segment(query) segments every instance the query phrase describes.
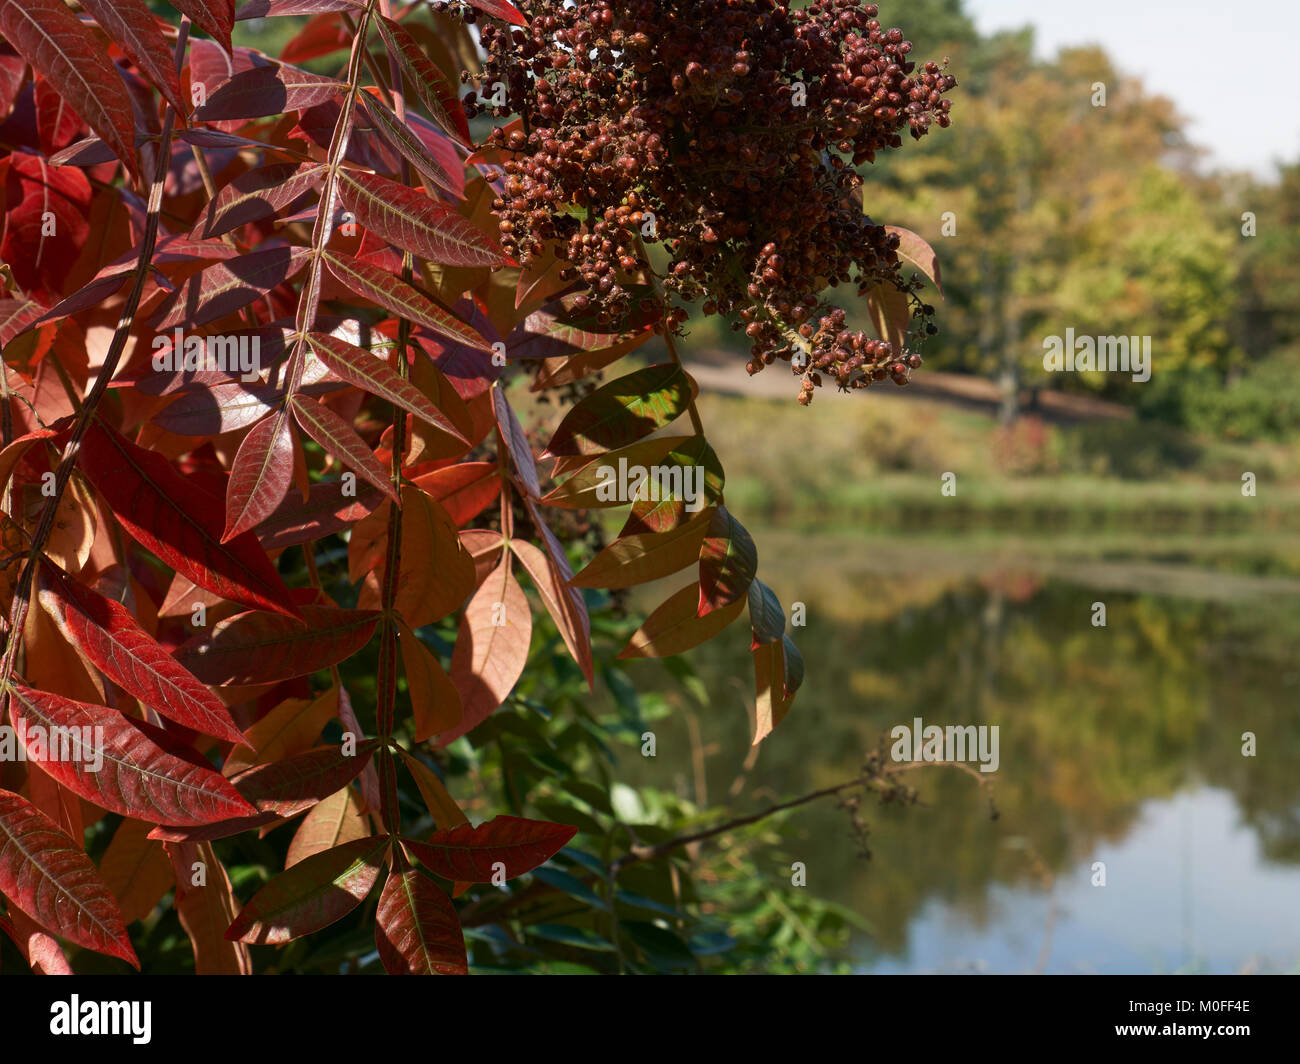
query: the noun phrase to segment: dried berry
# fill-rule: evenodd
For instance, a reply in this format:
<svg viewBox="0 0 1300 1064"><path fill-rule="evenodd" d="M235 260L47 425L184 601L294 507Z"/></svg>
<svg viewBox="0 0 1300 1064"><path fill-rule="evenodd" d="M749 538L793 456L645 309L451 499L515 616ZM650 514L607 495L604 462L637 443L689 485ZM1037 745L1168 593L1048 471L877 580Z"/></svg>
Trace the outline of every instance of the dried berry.
<svg viewBox="0 0 1300 1064"><path fill-rule="evenodd" d="M658 284L670 297L728 317L751 339L749 373L782 359L802 375L821 369L846 389L871 379L905 379L913 365L909 352L844 328L845 315L823 298L826 288L853 284L861 296L884 283L907 293L922 336L932 331L933 308L923 305L899 269L898 238L864 215L857 167L901 143L903 129L918 139L934 125L948 126L952 77L931 61L917 69L901 30L881 28L876 5L850 0L818 0L798 9L785 0L519 0L526 28L484 20L479 34L487 56L478 95L470 94L469 111L520 117L515 129L495 129L488 144L506 150L504 195L495 202L503 245L525 268L541 264L550 253L571 264L590 311L603 326L624 324L653 289L646 244L661 244L669 258ZM661 328L679 330L686 313L660 306Z"/></svg>

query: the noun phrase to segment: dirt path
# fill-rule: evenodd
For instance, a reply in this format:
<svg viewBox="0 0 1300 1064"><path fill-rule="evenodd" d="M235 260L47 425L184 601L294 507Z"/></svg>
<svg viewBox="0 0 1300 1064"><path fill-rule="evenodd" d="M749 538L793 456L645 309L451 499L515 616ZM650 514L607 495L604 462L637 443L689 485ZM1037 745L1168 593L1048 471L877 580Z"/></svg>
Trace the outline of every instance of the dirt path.
<svg viewBox="0 0 1300 1064"><path fill-rule="evenodd" d="M715 350L702 352L688 360L687 368L704 391L720 394L773 399L793 400L799 391L796 380L783 366L775 365L752 377L745 372L743 360L729 353ZM946 404L995 417L1000 404L1000 390L995 382L982 377L936 372L923 368L916 372L911 383L901 389L885 381L878 386L884 394L895 395L902 399L923 399ZM1072 424L1086 421L1131 419L1134 415L1130 408L1092 397L1040 389L1035 407L1029 390L1021 394L1021 412L1034 414L1052 424ZM823 386L817 399L845 399L833 387Z"/></svg>

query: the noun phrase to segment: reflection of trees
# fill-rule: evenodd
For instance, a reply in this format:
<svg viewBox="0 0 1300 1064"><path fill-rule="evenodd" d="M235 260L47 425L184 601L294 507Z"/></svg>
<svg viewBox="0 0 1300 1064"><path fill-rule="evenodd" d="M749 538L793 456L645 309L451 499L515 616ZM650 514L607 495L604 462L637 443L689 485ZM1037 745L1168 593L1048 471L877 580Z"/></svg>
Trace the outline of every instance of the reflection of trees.
<svg viewBox="0 0 1300 1064"><path fill-rule="evenodd" d="M894 725L920 716L927 724L999 724L1001 765L993 784L998 821L968 775L937 767L910 774L925 804L922 808L871 810L873 861L860 863L844 816L831 806L812 807L792 817L785 830L791 858L807 861L810 887L849 904L875 924L883 948L903 948L908 921L928 899L960 904L973 920L982 920L988 885L1039 882L1042 871L1061 872L1128 831L1141 803L1200 780L1231 789L1271 858L1300 860L1300 826L1293 761L1300 748L1300 723L1291 708L1298 669L1289 656L1300 632L1300 603L1208 603L1105 593L1108 627L1091 627L1091 603L1101 595L1082 588L1021 581L950 584L918 581L913 602L890 581L894 609L851 622L809 601L808 627L796 634L808 664L808 678L790 719L765 746L748 780L747 795L790 795L850 777L867 751ZM720 697L700 717L703 743L719 745L707 768L708 797L721 802L748 747L747 723L731 680L749 672L747 641L738 629L692 657L706 688ZM660 752L682 765L691 744L679 717L660 723ZM1258 758L1241 758L1240 735L1249 729L1259 736ZM855 597L877 598L873 581L854 589ZM640 685L654 682L649 668L631 677ZM652 782L635 765L638 782Z"/></svg>

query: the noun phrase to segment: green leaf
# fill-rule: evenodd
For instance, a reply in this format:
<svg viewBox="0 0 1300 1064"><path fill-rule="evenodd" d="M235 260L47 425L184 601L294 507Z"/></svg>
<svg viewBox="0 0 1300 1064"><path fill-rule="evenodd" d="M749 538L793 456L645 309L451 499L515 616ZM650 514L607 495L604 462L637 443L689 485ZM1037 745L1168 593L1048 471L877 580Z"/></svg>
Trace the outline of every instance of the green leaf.
<svg viewBox="0 0 1300 1064"><path fill-rule="evenodd" d="M543 455L553 457L595 454L631 445L672 422L688 408L698 391L696 384L677 363L664 363L647 367L606 384L578 403L562 421Z"/></svg>

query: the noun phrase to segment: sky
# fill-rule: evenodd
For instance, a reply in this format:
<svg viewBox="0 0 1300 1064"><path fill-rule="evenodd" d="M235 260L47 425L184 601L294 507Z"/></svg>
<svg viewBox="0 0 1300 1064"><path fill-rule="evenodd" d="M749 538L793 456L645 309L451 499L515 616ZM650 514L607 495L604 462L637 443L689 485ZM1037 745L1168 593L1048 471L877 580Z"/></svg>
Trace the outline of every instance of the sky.
<svg viewBox="0 0 1300 1064"><path fill-rule="evenodd" d="M1265 178L1275 176L1274 162L1300 159L1300 76L1296 61L1300 46L1300 0L980 0L966 0L966 7L982 32L1034 25L1039 54L1050 57L1062 45L1100 43L1123 73L1141 76L1148 89L1170 97L1187 119L1189 139L1212 150L1211 166L1251 171Z"/></svg>

